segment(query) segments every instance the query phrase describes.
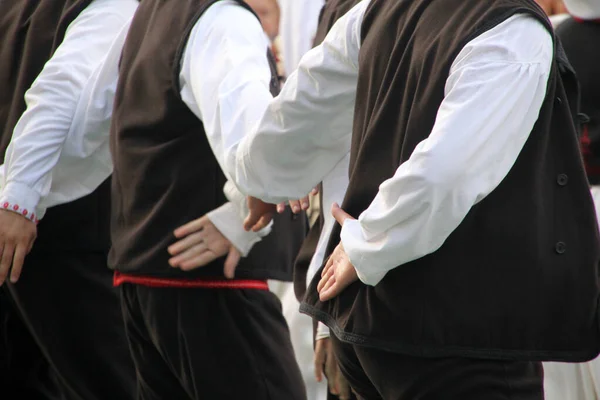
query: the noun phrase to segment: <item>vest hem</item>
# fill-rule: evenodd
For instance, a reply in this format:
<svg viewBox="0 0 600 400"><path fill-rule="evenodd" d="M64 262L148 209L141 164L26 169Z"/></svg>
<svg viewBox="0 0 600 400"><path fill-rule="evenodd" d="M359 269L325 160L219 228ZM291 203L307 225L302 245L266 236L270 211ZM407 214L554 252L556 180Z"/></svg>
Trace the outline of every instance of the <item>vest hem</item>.
<svg viewBox="0 0 600 400"><path fill-rule="evenodd" d="M422 345L388 341L344 331L332 316L302 301L299 312L306 314L328 326L332 333L342 342L410 356L428 358L451 357L461 357L491 360L532 361L574 362L579 363L594 360L600 353L600 349L589 351L536 350L518 349L511 350L507 349L485 348L470 347L447 345Z"/></svg>

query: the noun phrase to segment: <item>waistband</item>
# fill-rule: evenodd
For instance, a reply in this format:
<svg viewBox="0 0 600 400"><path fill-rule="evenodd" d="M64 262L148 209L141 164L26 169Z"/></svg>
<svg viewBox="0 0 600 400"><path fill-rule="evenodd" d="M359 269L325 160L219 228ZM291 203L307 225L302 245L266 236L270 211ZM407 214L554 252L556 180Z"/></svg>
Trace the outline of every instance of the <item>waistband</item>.
<svg viewBox="0 0 600 400"><path fill-rule="evenodd" d="M187 288L229 289L244 289L269 290L268 285L266 280L258 280L230 279L219 278L213 279L190 279L162 278L136 275L126 274L115 271L113 279L113 286L117 287L123 284L127 283L152 287Z"/></svg>

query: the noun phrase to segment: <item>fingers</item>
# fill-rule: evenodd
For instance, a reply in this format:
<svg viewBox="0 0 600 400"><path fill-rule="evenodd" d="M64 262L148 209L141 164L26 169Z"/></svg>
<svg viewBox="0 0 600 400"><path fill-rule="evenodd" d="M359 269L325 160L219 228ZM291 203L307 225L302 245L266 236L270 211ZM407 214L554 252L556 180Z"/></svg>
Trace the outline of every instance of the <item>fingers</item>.
<svg viewBox="0 0 600 400"><path fill-rule="evenodd" d="M322 339L317 341L315 347L314 365L315 371L315 377L318 382L322 382L324 373L324 367L326 360L326 350L325 341L329 339Z"/></svg>
<svg viewBox="0 0 600 400"><path fill-rule="evenodd" d="M341 291L341 286L335 278L335 276L331 276L325 283L322 288L319 292L319 298L321 302L327 301L337 296Z"/></svg>
<svg viewBox="0 0 600 400"><path fill-rule="evenodd" d="M204 233L205 232L202 231L191 234L183 239L178 241L172 245L168 247L168 251L173 257L195 246L201 246L204 242Z"/></svg>
<svg viewBox="0 0 600 400"><path fill-rule="evenodd" d="M8 243L4 243L4 246L2 250L2 256L0 262L0 286L4 283L9 274L9 273L13 259L14 253L14 245Z"/></svg>
<svg viewBox="0 0 600 400"><path fill-rule="evenodd" d="M300 206L303 211L304 211L308 210L310 204L309 201L309 197L307 196L301 199L300 200Z"/></svg>
<svg viewBox="0 0 600 400"><path fill-rule="evenodd" d="M235 271L239 262L241 258L240 252L232 245L229 252L224 265L224 274L227 279L233 279L235 275Z"/></svg>
<svg viewBox="0 0 600 400"><path fill-rule="evenodd" d="M354 220L355 219L351 215L347 213L342 209L340 207L336 202L332 206L332 211L331 209L332 214L338 223L343 226L344 223L346 219L350 219Z"/></svg>
<svg viewBox="0 0 600 400"><path fill-rule="evenodd" d="M174 267L181 267L183 263L192 259L209 250L208 246L205 242L201 242L186 250L176 256L169 259L169 264Z"/></svg>
<svg viewBox="0 0 600 400"><path fill-rule="evenodd" d="M333 262L335 250L334 253L329 256L327 260L326 264L321 273L321 277L325 276L329 271L333 265Z"/></svg>
<svg viewBox="0 0 600 400"><path fill-rule="evenodd" d="M337 376L339 372L337 366L337 362L336 357L332 354L333 350L331 348L326 361L325 369L328 381L329 391L335 395L339 395L338 380Z"/></svg>
<svg viewBox="0 0 600 400"><path fill-rule="evenodd" d="M291 209L293 213L297 214L301 212L301 211L305 211L308 210L310 204L309 197L307 196L299 200L290 200L289 203L290 209ZM285 209L285 203L281 203L277 205L277 212L279 213L283 213ZM313 191L315 190L314 188Z"/></svg>
<svg viewBox="0 0 600 400"><path fill-rule="evenodd" d="M335 365L338 370L337 376L338 396L340 400L350 400L351 396L351 389L349 384L339 369L339 365Z"/></svg>
<svg viewBox="0 0 600 400"><path fill-rule="evenodd" d="M269 225L273 218L273 213L268 213L264 215L263 215L256 220L257 221L253 223L251 218L249 222L250 215L249 215L244 223L244 227L246 230L250 230L254 232L257 232L263 229Z"/></svg>
<svg viewBox="0 0 600 400"><path fill-rule="evenodd" d="M14 253L10 278L11 283L15 283L19 280L24 262L26 256L28 252L28 248L23 245L18 245Z"/></svg>
<svg viewBox="0 0 600 400"><path fill-rule="evenodd" d="M264 215L261 215L251 210L244 222L244 228L246 231L250 231L256 232L266 227L273 217L273 213L268 213Z"/></svg>
<svg viewBox="0 0 600 400"><path fill-rule="evenodd" d="M0 262L0 286L2 286L5 280L8 275L9 271L9 269L4 267L2 263ZM0 261L1 259L3 252L4 254L3 248L4 247L0 245Z"/></svg>
<svg viewBox="0 0 600 400"><path fill-rule="evenodd" d="M201 230L205 224L208 219L205 215L204 217L199 218L188 223L176 229L174 232L175 237L180 238Z"/></svg>
<svg viewBox="0 0 600 400"><path fill-rule="evenodd" d="M285 211L285 203L281 203L277 205L277 213L281 214L282 213Z"/></svg>
<svg viewBox="0 0 600 400"><path fill-rule="evenodd" d="M181 270L186 271L193 270L193 269L207 265L215 260L221 256L209 250L208 250L194 257L187 259L184 261L180 262L179 267Z"/></svg>
<svg viewBox="0 0 600 400"><path fill-rule="evenodd" d="M324 287L328 280L332 278L334 273L334 268L328 263L328 264L323 271L322 275L317 287L317 291L320 292Z"/></svg>
<svg viewBox="0 0 600 400"><path fill-rule="evenodd" d="M310 195L314 196L318 194L319 192L319 186L314 187L310 193Z"/></svg>
<svg viewBox="0 0 600 400"><path fill-rule="evenodd" d="M293 213L299 213L301 210L301 200L290 200L289 203L291 209Z"/></svg>

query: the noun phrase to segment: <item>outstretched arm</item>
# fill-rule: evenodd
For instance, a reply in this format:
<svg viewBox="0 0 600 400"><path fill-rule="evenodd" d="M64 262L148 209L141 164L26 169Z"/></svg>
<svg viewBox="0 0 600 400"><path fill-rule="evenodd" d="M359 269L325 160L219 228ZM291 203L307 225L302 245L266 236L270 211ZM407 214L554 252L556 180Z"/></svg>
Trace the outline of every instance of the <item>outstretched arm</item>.
<svg viewBox="0 0 600 400"><path fill-rule="evenodd" d="M257 19L247 11L231 2L224 1L211 6L195 27L189 40L180 77L182 84L182 98L203 122L211 146L224 171L243 193L255 196L274 204L306 196L347 152L349 148L357 76L360 24L364 10L359 7L340 20L324 43L306 55L297 71L291 75L279 96L273 100L269 92L270 72L265 55L268 43ZM217 13L224 13L227 6L228 18L216 18Z"/></svg>

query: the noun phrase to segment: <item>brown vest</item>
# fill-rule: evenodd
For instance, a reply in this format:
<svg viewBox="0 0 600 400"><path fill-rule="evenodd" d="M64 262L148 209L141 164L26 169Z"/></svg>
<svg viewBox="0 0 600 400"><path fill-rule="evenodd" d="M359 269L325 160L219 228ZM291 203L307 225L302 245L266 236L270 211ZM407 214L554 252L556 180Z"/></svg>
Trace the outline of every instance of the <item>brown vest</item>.
<svg viewBox="0 0 600 400"><path fill-rule="evenodd" d="M188 273L169 267L167 247L175 241L172 231L183 224L200 217L226 203L223 191L225 178L208 142L202 123L189 109L180 97L179 78L181 62L190 32L203 13L216 0L145 0L140 5L132 22L123 53L111 132L111 150L114 162L112 239L113 245L109 259L110 266L125 273L179 278L222 277L223 260L218 260L207 266ZM289 211L275 218L273 231L253 248L248 257L242 260L236 271L237 278L246 278L291 280L293 260L306 233L306 217L296 218ZM272 93L277 94L279 84L272 58L270 58L272 70ZM250 8L240 1L240 5Z"/></svg>
<svg viewBox="0 0 600 400"><path fill-rule="evenodd" d="M15 126L25 109L24 95L63 40L67 28L93 0L10 0L0 2L0 35L2 42L0 49L0 125L0 162L4 162L4 156ZM33 250L56 251L73 250L108 251L109 246L108 223L110 216L109 183L105 182L92 194L68 204L50 208L38 226L38 236Z"/></svg>
<svg viewBox="0 0 600 400"><path fill-rule="evenodd" d="M315 279L310 285L303 310L329 325L337 337L344 341L417 356L452 356L509 359L585 361L595 357L600 349L598 314L599 284L598 262L600 258L598 228L579 150L571 107L578 94L573 72L557 46L545 98L538 120L515 164L503 182L488 196L473 207L460 225L436 252L394 269L375 287L354 283L335 299L325 303L318 302ZM540 8L532 0L422 0L400 1L372 0L366 12L362 27L362 39L350 171L350 183L343 208L356 217L369 206L382 182L392 176L400 165L409 158L418 143L429 136L444 95L444 87L453 61L466 43L517 13L525 13L540 21L552 33L552 28ZM339 225L332 235L329 251L339 242Z"/></svg>

